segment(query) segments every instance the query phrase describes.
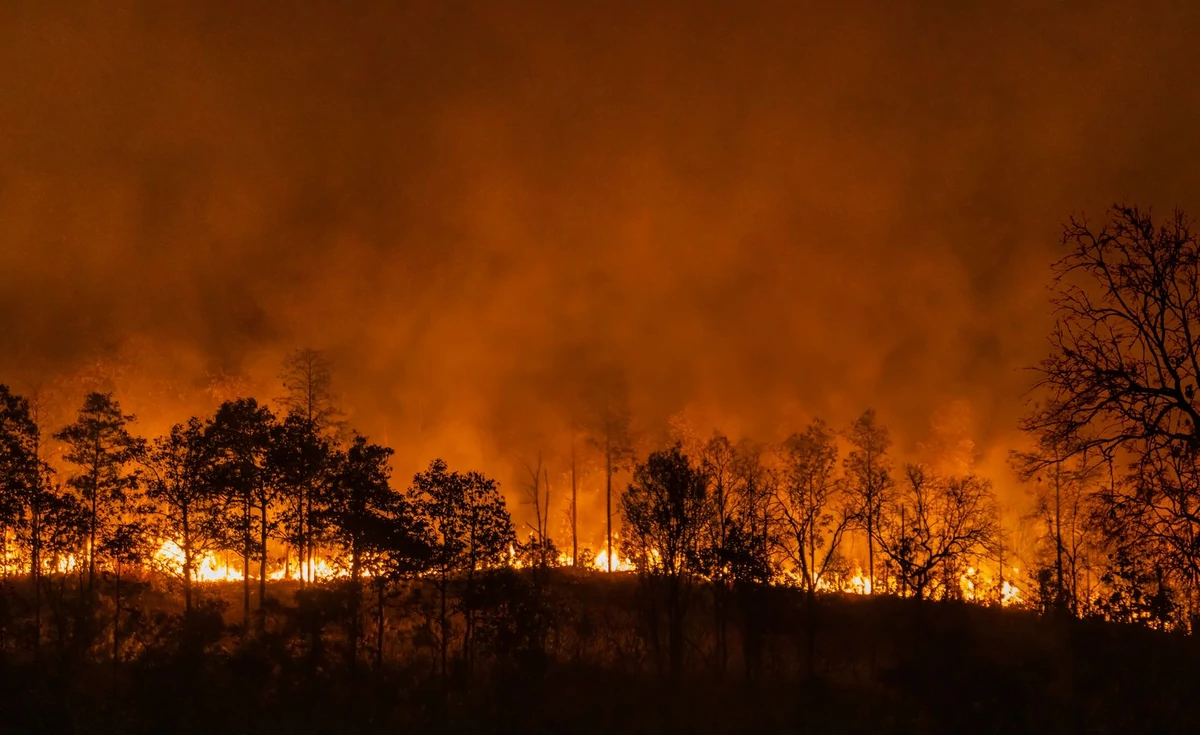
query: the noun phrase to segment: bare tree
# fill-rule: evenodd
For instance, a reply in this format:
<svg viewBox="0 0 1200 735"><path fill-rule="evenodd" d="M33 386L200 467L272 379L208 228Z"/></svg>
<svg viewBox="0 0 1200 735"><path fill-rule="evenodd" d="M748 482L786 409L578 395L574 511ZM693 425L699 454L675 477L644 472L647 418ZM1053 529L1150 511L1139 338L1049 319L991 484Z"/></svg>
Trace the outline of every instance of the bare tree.
<svg viewBox="0 0 1200 735"><path fill-rule="evenodd" d="M1157 224L1150 211L1131 206L1114 206L1098 229L1083 219L1072 218L1064 229L1063 241L1068 253L1055 264L1052 290L1057 322L1050 336L1050 355L1038 365L1037 403L1021 425L1043 445L1068 448L1073 455L1088 452L1099 461L1121 461L1131 468L1107 493L1108 517L1115 533L1138 535L1165 554L1162 560L1194 594L1200 574L1200 554L1196 542L1200 528L1200 486L1197 468L1200 446L1200 406L1195 399L1200 377L1200 249L1190 221L1179 211Z"/></svg>
<svg viewBox="0 0 1200 735"><path fill-rule="evenodd" d="M973 475L943 478L930 473L921 465L910 464L905 467L905 482L890 504L889 512L881 516L878 538L881 551L897 565L903 586L919 599L924 599L940 573L943 597L957 596L957 580L969 561L979 558L991 558L997 555L1000 536L995 498L990 482Z"/></svg>
<svg viewBox="0 0 1200 735"><path fill-rule="evenodd" d="M531 537L527 549L531 562L538 568L544 568L554 563L556 555L556 551L550 539L549 530L551 490L548 471L544 465L540 451L534 466L522 461L524 467L530 478L525 488L529 504L533 505L535 520L534 524L525 523L531 529Z"/></svg>
<svg viewBox="0 0 1200 735"><path fill-rule="evenodd" d="M627 385L618 372L607 371L600 374L592 388L595 394L587 423L590 444L602 454L605 471L606 542L608 572L613 570L613 533L612 482L614 473L624 469L633 458L633 444L631 432L631 415L628 403Z"/></svg>
<svg viewBox="0 0 1200 735"><path fill-rule="evenodd" d="M846 481L845 487L852 518L855 524L865 535L868 546L868 567L869 593L873 594L876 588L875 559L875 549L881 518L894 485L891 475L890 461L887 455L891 442L887 428L878 424L874 410L869 408L846 430L846 437L854 448L844 462Z"/></svg>
<svg viewBox="0 0 1200 735"><path fill-rule="evenodd" d="M781 533L779 548L796 569L804 589L811 594L815 592L822 578L836 561L842 537L854 517L841 499L841 486L834 474L838 456L834 433L819 419L810 424L804 433L791 436L781 448L781 468L777 499L780 523L786 533Z"/></svg>

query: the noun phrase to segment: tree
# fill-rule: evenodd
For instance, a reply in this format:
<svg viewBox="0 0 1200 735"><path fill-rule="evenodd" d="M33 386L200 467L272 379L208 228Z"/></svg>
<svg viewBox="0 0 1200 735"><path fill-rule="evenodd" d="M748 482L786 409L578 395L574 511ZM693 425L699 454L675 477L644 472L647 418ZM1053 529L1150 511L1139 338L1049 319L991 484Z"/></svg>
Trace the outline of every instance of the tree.
<svg viewBox="0 0 1200 735"><path fill-rule="evenodd" d="M114 585L113 594L114 609L112 625L112 662L115 670L120 661L121 625L122 604L124 592L121 585L124 566L141 565L150 554L148 528L141 518L135 516L133 520L121 520L104 539L101 549L105 557L112 561Z"/></svg>
<svg viewBox="0 0 1200 735"><path fill-rule="evenodd" d="M269 512L275 493L271 486L268 463L273 416L268 408L260 405L252 398L241 398L221 405L212 421L207 425L205 438L212 446L214 479L217 487L221 488L226 499L241 514L229 518L228 531L232 539L240 541L239 551L243 568L243 625L248 628L250 615L250 564L254 559L260 562L259 587L259 608L265 603L267 546L272 527Z"/></svg>
<svg viewBox="0 0 1200 735"><path fill-rule="evenodd" d="M875 546L882 514L893 486L887 454L891 442L887 428L878 424L874 410L868 409L852 423L846 433L846 437L854 448L844 462L846 481L845 487L851 515L856 527L864 532L868 546L868 594L874 594L876 586L875 561Z"/></svg>
<svg viewBox="0 0 1200 735"><path fill-rule="evenodd" d="M530 537L528 542L521 545L521 552L539 572L536 578L541 579L541 571L557 562L557 550L549 535L551 491L548 471L539 452L535 466L521 461L530 478L524 489L534 510L535 524L526 524L530 529Z"/></svg>
<svg viewBox="0 0 1200 735"><path fill-rule="evenodd" d="M217 458L204 424L200 419L193 417L185 424L175 424L167 434L155 439L143 459L147 498L154 503L158 514L157 535L178 545L182 558L179 574L182 584L186 612L192 612L197 559L220 547L224 539L226 524L224 520L229 501L218 492L212 467Z"/></svg>
<svg viewBox="0 0 1200 735"><path fill-rule="evenodd" d="M322 501L334 466L334 450L329 440L318 431L317 426L304 415L292 411L281 421L272 426L269 458L270 480L278 495L290 500L290 504L281 515L284 539L296 548L302 586L315 580L313 562L316 546L321 537ZM291 563L289 553L284 567Z"/></svg>
<svg viewBox="0 0 1200 735"><path fill-rule="evenodd" d="M404 495L394 491L391 486L389 461L393 450L370 442L365 437L355 435L345 453L337 456L327 498L320 520L329 533L329 541L344 559L348 559L351 633L350 638L350 661L356 665L361 634L361 615L362 581L364 573L384 579L390 574L416 568L415 561L424 555L424 533ZM382 616L382 588L378 615Z"/></svg>
<svg viewBox="0 0 1200 735"><path fill-rule="evenodd" d="M1099 476L1103 474L1104 464L1095 462L1087 453L1073 454L1065 448L1041 446L1034 452L1013 454L1013 463L1020 479L1031 484L1032 504L1028 518L1036 524L1037 533L1032 575L1037 587L1039 603L1044 610L1066 611L1078 617L1090 598L1090 585L1080 578L1082 573L1090 572L1104 545L1104 499L1112 496L1098 487Z"/></svg>
<svg viewBox="0 0 1200 735"><path fill-rule="evenodd" d="M645 463L636 466L631 482L620 500L623 525L622 554L633 560L651 593L650 601L652 605L659 590L665 599L668 645L668 669L673 679L677 681L682 672L685 618L689 607L691 587L695 576L702 571L701 546L704 529L710 521L711 509L708 500L708 479L702 469L693 466L678 443L672 449L651 453ZM652 616L652 641L658 642L658 615Z"/></svg>
<svg viewBox="0 0 1200 735"><path fill-rule="evenodd" d="M138 485L138 473L130 468L142 449L144 442L130 433L128 427L136 417L122 414L119 403L106 393L89 393L79 411L77 421L58 432L54 437L68 445L64 459L78 469L68 480L68 485L78 493L88 510L88 594L94 591L96 559L117 527Z"/></svg>
<svg viewBox="0 0 1200 735"><path fill-rule="evenodd" d="M726 436L716 433L702 445L700 453L700 468L709 484L706 493L708 523L704 530L703 547L704 567L713 589L713 614L716 643L716 660L718 672L724 676L728 659L728 607L730 587L736 574L745 536L738 522L746 518L740 512L745 500L743 478L737 471L738 458L735 448Z"/></svg>
<svg viewBox="0 0 1200 735"><path fill-rule="evenodd" d="M293 413L303 417L322 435L336 434L344 430L343 412L338 408L334 399L332 363L323 351L307 348L293 350L285 359L279 377L286 392L280 402L286 413Z"/></svg>
<svg viewBox="0 0 1200 735"><path fill-rule="evenodd" d="M337 440L345 430L344 414L334 401L332 363L324 352L309 348L293 350L285 359L279 376L285 392L280 402L291 421L287 427L287 439L292 450L290 459L294 462L291 489L295 496L298 510L294 525L294 542L297 546L302 573L302 583L314 581L313 564L316 554L316 535L313 525L313 497L320 492L319 479L322 469L322 444Z"/></svg>
<svg viewBox="0 0 1200 735"><path fill-rule="evenodd" d="M515 539L513 525L504 499L495 481L477 472L451 472L444 461L435 458L427 471L415 475L407 496L431 535L431 568L438 591L440 604L439 621L441 676L447 676L449 638L448 589L453 575L466 575L462 607L465 619L463 652L469 672L472 664L471 640L474 617L471 603L474 593L475 574L479 571L503 564Z"/></svg>
<svg viewBox="0 0 1200 735"><path fill-rule="evenodd" d="M602 454L605 468L606 536L607 571L611 572L613 567L613 537L612 480L614 473L624 468L633 457L633 447L627 385L618 372L606 371L598 376L592 388L594 392L590 413L586 422L589 444Z"/></svg>
<svg viewBox="0 0 1200 735"><path fill-rule="evenodd" d="M1103 461L1119 460L1129 465L1130 472L1110 489L1111 519L1121 521L1119 533L1136 534L1155 541L1148 547L1168 552L1162 561L1195 594L1200 580L1200 515L1200 492L1196 469L1200 438L1200 405L1196 402L1200 373L1200 248L1190 220L1178 211L1164 221L1156 222L1150 211L1120 204L1110 209L1098 229L1083 219L1071 218L1064 229L1063 244L1068 252L1053 266L1052 299L1057 321L1050 335L1050 354L1040 363L1035 391L1042 398L1021 424L1041 445L1066 448L1072 455L1087 452Z"/></svg>
<svg viewBox="0 0 1200 735"><path fill-rule="evenodd" d="M839 504L840 485L834 474L837 463L838 453L834 435L824 422L818 419L808 426L804 433L791 436L782 446L778 505L780 522L786 534L781 533L781 549L798 571L803 589L813 595L826 574L836 562L842 537L853 517L845 506Z"/></svg>
<svg viewBox="0 0 1200 735"><path fill-rule="evenodd" d="M939 572L943 598L957 596L958 581L968 559L997 554L1000 534L991 483L976 476L941 478L927 471L922 465L910 464L905 467L906 482L896 497L890 500L889 512L882 515L878 533L880 549L898 566L902 587L923 600Z"/></svg>
<svg viewBox="0 0 1200 735"><path fill-rule="evenodd" d="M73 572L79 576L81 596L83 591L82 576L82 567L79 562L86 552L90 528L89 508L75 494L63 491L62 487L57 485L48 490L43 500L39 528L41 548L51 571L51 579L57 576L57 591L49 584L52 617L57 631L58 648L61 652L65 649L69 627L66 606L66 582L69 574Z"/></svg>
<svg viewBox="0 0 1200 735"><path fill-rule="evenodd" d="M41 457L41 430L38 405L12 393L7 386L0 385L0 535L10 526L15 527L18 539L29 551L29 575L34 591L34 644L35 656L40 652L41 630L44 517L47 504L51 501L53 470Z"/></svg>

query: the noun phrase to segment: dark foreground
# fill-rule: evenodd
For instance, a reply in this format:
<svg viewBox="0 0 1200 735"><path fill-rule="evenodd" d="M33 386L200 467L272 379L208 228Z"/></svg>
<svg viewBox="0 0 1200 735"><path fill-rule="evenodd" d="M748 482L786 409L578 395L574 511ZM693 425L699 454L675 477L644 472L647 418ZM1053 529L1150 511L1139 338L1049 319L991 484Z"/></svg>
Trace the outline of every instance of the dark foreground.
<svg viewBox="0 0 1200 735"><path fill-rule="evenodd" d="M430 733L739 733L743 732L1060 733L1200 732L1200 649L1193 638L1095 621L1055 620L1020 611L961 604L833 596L820 598L814 619L803 597L782 589L755 601L754 626L730 604L725 647L717 646L711 600L698 595L690 610L684 670L674 678L657 650L636 580L628 576L565 575L538 586L539 608L509 604L507 613L480 615L469 668L457 648L445 678L438 672L439 647L427 624L428 596L419 591L390 602L381 666L365 629L359 657L348 658L344 626L338 624L336 596L321 601L283 589L258 624L262 630L247 636L211 607L189 619L157 610L149 592L133 614L120 663L114 664L100 637L88 651L44 641L35 657L8 640L0 670L0 732L257 733L413 732ZM542 620L531 633L528 619Z"/></svg>

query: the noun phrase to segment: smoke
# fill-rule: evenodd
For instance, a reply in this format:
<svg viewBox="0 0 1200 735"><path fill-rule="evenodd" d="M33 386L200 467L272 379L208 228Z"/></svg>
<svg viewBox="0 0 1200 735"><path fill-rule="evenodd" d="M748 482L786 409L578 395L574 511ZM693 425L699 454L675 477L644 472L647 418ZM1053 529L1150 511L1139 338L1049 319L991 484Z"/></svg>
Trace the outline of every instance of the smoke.
<svg viewBox="0 0 1200 735"><path fill-rule="evenodd" d="M355 426L397 447L400 478L437 456L495 472L516 497L520 463L542 450L561 468L586 376L615 370L627 380L635 426L651 437L680 411L737 436L778 439L819 415L838 427L873 405L908 457L945 445L1005 483L1004 454L1020 440L1014 428L1050 323L1044 288L1063 219L1125 198L1161 208L1196 207L1200 58L1188 34L1200 12L1192 3L1022 4L899 3L805 7L799 3L680 3L299 3L287 10L239 3L10 3L0 15L0 374L14 386L112 384L149 433L212 406L224 390L276 394L279 359L297 345L327 349Z"/></svg>

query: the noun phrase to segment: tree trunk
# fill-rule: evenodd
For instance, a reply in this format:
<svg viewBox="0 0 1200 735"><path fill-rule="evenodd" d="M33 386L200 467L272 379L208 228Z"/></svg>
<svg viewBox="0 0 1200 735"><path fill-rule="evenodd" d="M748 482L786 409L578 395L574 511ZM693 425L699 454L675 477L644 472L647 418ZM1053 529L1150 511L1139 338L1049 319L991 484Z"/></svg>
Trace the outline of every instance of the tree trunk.
<svg viewBox="0 0 1200 735"><path fill-rule="evenodd" d="M572 537L572 567L578 567L578 560L577 505L577 490L575 449L574 432L572 432L571 439L571 455L570 459L571 463L571 515Z"/></svg>
<svg viewBox="0 0 1200 735"><path fill-rule="evenodd" d="M357 670L359 641L362 634L361 629L361 603L362 599L361 576L361 563L360 552L356 548L352 550L351 567L351 580L350 591L351 595L350 616L351 620L349 665L352 671Z"/></svg>
<svg viewBox="0 0 1200 735"><path fill-rule="evenodd" d="M112 657L114 674L119 663L119 628L121 608L121 565L119 559L115 564L115 604L113 624L113 637L112 641L113 645Z"/></svg>
<svg viewBox="0 0 1200 735"><path fill-rule="evenodd" d="M874 510L869 508L867 520L868 548L868 560L869 564L868 575L868 594L875 595L875 578L874 555Z"/></svg>
<svg viewBox="0 0 1200 735"><path fill-rule="evenodd" d="M265 501L260 505L261 515L260 547L259 580L259 599L258 608L260 612L264 610L264 606L266 598L267 570L268 518L268 505ZM265 614L261 623L265 626Z"/></svg>
<svg viewBox="0 0 1200 735"><path fill-rule="evenodd" d="M443 682L447 680L448 648L447 586L447 577L444 563L440 571L440 583L439 587L440 599L440 638L441 674Z"/></svg>
<svg viewBox="0 0 1200 735"><path fill-rule="evenodd" d="M249 628L250 616L250 599L251 589L249 573L249 566L251 558L251 535L250 531L251 513L250 498L248 492L243 496L243 548L242 552L243 570L243 632L247 632Z"/></svg>
<svg viewBox="0 0 1200 735"><path fill-rule="evenodd" d="M185 601L185 613L190 614L193 608L192 582L193 566L193 554L189 520L186 503L181 509L183 535L182 544L184 557L183 580L183 585Z"/></svg>
<svg viewBox="0 0 1200 735"><path fill-rule="evenodd" d="M613 568L612 529L612 468L611 439L609 431L606 426L605 447L606 475L606 529L607 551L607 571L611 573Z"/></svg>
<svg viewBox="0 0 1200 735"><path fill-rule="evenodd" d="M96 539L97 513L97 488L93 485L90 509L89 541L88 558L88 583L87 588L90 597L94 589L95 555Z"/></svg>
<svg viewBox="0 0 1200 735"><path fill-rule="evenodd" d="M375 649L375 663L376 669L381 669L383 658L383 644L385 613L385 593L384 584L381 580L376 582L377 590L376 644Z"/></svg>
<svg viewBox="0 0 1200 735"><path fill-rule="evenodd" d="M40 513L35 500L31 510L31 549L30 574L34 587L34 638L33 643L35 661L40 659L41 621L41 571L40 548Z"/></svg>
<svg viewBox="0 0 1200 735"><path fill-rule="evenodd" d="M673 578L669 581L668 602L668 643L669 667L670 678L673 684L678 684L682 676L683 648L684 641L683 637L682 602L680 598L679 580Z"/></svg>

